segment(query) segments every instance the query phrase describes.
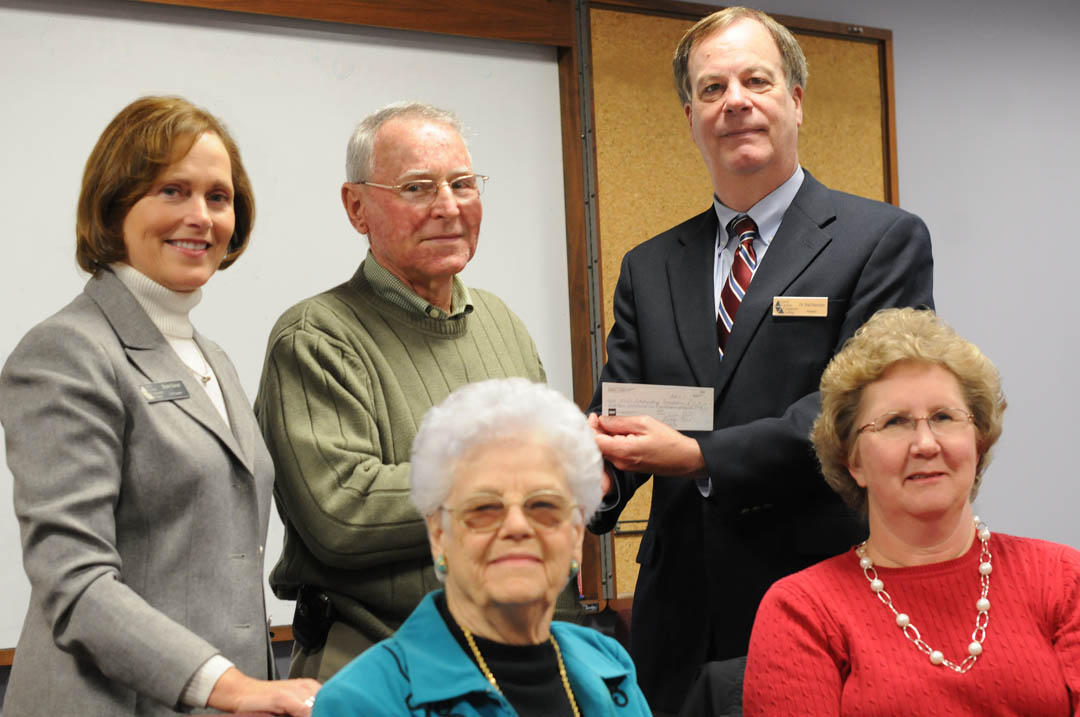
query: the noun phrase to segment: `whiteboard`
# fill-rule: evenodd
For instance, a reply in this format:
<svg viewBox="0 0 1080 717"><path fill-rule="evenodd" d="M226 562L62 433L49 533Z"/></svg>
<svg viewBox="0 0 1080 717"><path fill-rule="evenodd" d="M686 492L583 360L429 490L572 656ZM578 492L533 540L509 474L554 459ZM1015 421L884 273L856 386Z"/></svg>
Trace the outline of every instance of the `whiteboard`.
<svg viewBox="0 0 1080 717"><path fill-rule="evenodd" d="M559 90L555 48L104 0L0 1L0 98L0 142L4 159L0 182L4 278L0 285L0 362L5 361L20 338L34 325L69 302L87 280L74 263L75 210L84 162L103 127L126 103L144 94L179 94L221 117L237 140L256 195L256 220L251 246L235 266L213 277L192 317L197 330L221 345L235 363L250 399L255 397L267 337L274 321L289 305L348 279L366 252L366 241L349 224L339 198L347 139L362 116L393 100L420 99L456 111L464 121L476 171L492 176L483 197L484 215L477 255L462 275L467 284L496 292L524 321L535 339L551 385L572 397ZM15 646L29 597L12 505L12 478L4 460L0 476L0 648ZM272 624L290 624L293 607L267 593ZM275 514L267 547L267 574L280 551L282 530Z"/></svg>

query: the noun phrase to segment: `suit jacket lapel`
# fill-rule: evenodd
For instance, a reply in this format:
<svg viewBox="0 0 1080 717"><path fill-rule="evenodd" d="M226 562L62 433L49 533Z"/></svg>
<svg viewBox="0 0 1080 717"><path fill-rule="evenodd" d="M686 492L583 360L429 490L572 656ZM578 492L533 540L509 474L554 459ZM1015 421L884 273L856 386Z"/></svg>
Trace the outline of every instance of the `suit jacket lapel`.
<svg viewBox="0 0 1080 717"><path fill-rule="evenodd" d="M835 219L835 212L828 190L807 172L802 185L784 216L777 232L758 268L739 308L720 368L716 385L718 397L732 375L757 331L771 311L773 297L784 295L788 288L832 239L825 228Z"/></svg>
<svg viewBox="0 0 1080 717"><path fill-rule="evenodd" d="M254 475L254 463L257 425L249 403L239 378L224 352L214 344L195 332L194 339L206 357L216 376L221 388L233 435L238 443L239 452L237 456L248 471Z"/></svg>
<svg viewBox="0 0 1080 717"><path fill-rule="evenodd" d="M148 383L182 380L189 393L190 398L174 401L175 405L216 436L241 463L251 471L253 451L245 452L212 403L205 391L156 327L131 293L111 271L101 271L87 283L84 291L101 309L121 342L130 361L147 377ZM225 391L226 381L222 379L218 368L227 362L216 356L212 359L206 354ZM230 408L226 394L226 403L230 416L244 412ZM205 343L199 346L205 351ZM236 376L230 370L228 376Z"/></svg>
<svg viewBox="0 0 1080 717"><path fill-rule="evenodd" d="M669 257L667 268L673 308L674 318L687 360L698 385L703 386L715 385L720 365L716 334L716 320L713 278L716 233L718 221L712 207L698 217L678 239L681 247Z"/></svg>

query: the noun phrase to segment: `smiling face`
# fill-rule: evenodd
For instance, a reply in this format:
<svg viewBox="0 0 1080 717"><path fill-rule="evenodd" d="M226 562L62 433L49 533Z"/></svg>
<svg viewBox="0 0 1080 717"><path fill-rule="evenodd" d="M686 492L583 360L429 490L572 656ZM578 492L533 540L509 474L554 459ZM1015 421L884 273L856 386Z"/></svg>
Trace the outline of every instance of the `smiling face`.
<svg viewBox="0 0 1080 717"><path fill-rule="evenodd" d="M432 302L439 289L448 287L454 275L462 270L475 253L482 216L482 206L479 198L464 200L455 197L447 186L440 187L437 197L429 206L410 204L394 191L366 185L346 183L341 195L351 222L358 231L367 235L372 253L378 262L424 298ZM388 121L376 132L369 181L390 185L398 185L410 179L432 179L439 181L473 173L467 149L459 133L451 126L423 118L405 117Z"/></svg>
<svg viewBox="0 0 1080 717"><path fill-rule="evenodd" d="M174 291L190 292L204 285L218 268L227 252L235 223L231 166L225 146L217 135L206 132L197 139L187 154L164 169L154 181L148 192L133 205L124 218L122 230L126 256L124 261L154 281Z"/></svg>
<svg viewBox="0 0 1080 717"><path fill-rule="evenodd" d="M858 435L847 467L855 481L867 490L867 502L872 534L876 521L892 524L912 518L922 521L935 520L951 514L956 515L968 509L978 458L975 427L968 422L963 429L945 436L938 436L929 429L926 421L918 421L915 432L906 438L891 440L868 429ZM942 408L960 408L970 412L957 378L947 369L937 364L904 361L893 365L878 379L863 390L855 425L862 426L889 412L896 411L918 417L927 416Z"/></svg>
<svg viewBox="0 0 1080 717"><path fill-rule="evenodd" d="M433 556L445 555L447 563L446 589L450 604L462 604L480 612L533 607L553 607L557 596L568 580L571 559L581 560L583 520L567 520L554 527L536 526L527 519L519 506L524 497L539 491L555 491L570 497L567 481L550 448L537 440L512 440L502 439L481 446L461 459L455 468L453 488L444 505L455 509L479 493L496 493L510 506L502 525L493 532L476 532L449 515L444 527L445 511L437 511L427 518Z"/></svg>
<svg viewBox="0 0 1080 717"><path fill-rule="evenodd" d="M696 43L690 51L688 67L691 101L684 106L693 139L704 159L718 197L728 206L737 210L747 209L790 177L797 167L798 129L802 122L802 87L788 89L779 49L767 29L755 20L743 18Z"/></svg>

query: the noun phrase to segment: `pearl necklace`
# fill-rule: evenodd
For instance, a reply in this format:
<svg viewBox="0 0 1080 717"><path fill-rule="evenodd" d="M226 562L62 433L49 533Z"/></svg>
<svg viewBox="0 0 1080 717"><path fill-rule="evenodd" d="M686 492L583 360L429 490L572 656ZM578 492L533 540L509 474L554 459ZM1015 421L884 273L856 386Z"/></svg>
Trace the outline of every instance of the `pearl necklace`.
<svg viewBox="0 0 1080 717"><path fill-rule="evenodd" d="M990 603L988 596L990 577L992 570L989 542L991 534L985 523L975 516L974 523L981 546L980 564L978 569L980 576L981 594L976 603L977 612L974 629L971 636L972 641L968 646L968 654L959 664L947 659L941 651L933 649L925 642L907 614L899 612L894 606L891 596L885 591L883 581L879 578L872 561L866 554L866 540L854 549L859 558L859 564L870 584L871 589L882 603L894 614L897 626L901 628L905 637L915 645L920 651L929 656L931 664L937 666L942 665L958 673L964 674L973 667L978 658L982 654L989 618Z"/></svg>
<svg viewBox="0 0 1080 717"><path fill-rule="evenodd" d="M484 676L496 691L501 695L502 693L492 672L486 663L481 654L470 630L463 625L459 625L473 654ZM549 639L554 649L556 657L561 680L575 717L580 717L580 713L569 682L559 646L553 635L549 633Z"/></svg>

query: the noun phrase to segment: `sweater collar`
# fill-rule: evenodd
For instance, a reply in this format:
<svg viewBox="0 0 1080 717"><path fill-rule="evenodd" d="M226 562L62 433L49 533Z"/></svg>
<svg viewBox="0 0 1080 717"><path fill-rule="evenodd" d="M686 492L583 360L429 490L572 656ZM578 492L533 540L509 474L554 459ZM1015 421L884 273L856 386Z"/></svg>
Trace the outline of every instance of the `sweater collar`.
<svg viewBox="0 0 1080 717"><path fill-rule="evenodd" d="M451 312L449 314L442 309L431 304L417 294L396 276L378 262L369 248L361 267L364 277L380 297L402 308L431 318L443 320L472 312L473 305L467 288L457 275L452 278Z"/></svg>
<svg viewBox="0 0 1080 717"><path fill-rule="evenodd" d="M202 289L198 288L190 292L177 292L169 289L151 279L133 267L123 262L117 262L110 265L117 278L125 285L161 333L166 337L192 340L194 331L189 316L190 311L202 300Z"/></svg>
<svg viewBox="0 0 1080 717"><path fill-rule="evenodd" d="M364 301L376 305L382 318L401 324L436 337L455 338L465 335L468 328L469 311L449 318L433 318L413 308L406 308L379 292L377 288L371 284L366 275L366 260L355 272L348 284Z"/></svg>

